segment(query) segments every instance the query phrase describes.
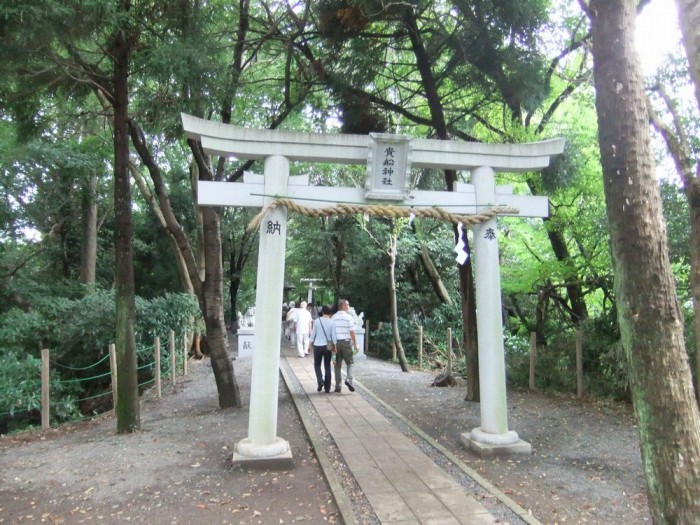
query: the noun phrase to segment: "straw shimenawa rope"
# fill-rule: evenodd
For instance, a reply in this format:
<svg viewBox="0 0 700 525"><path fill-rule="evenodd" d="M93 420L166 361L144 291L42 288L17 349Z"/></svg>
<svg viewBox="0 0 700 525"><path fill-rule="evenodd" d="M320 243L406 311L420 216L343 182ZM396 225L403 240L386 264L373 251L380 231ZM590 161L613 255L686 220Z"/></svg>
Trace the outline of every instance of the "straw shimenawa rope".
<svg viewBox="0 0 700 525"><path fill-rule="evenodd" d="M460 223L467 228L486 221L500 214L511 214L518 213L517 209L508 207L496 206L478 214L466 215L452 214L437 206L429 208L410 208L384 204L370 205L344 204L343 203L321 208L313 208L299 205L290 199L278 198L267 205L252 219L247 228L250 232L259 228L266 213L271 210L280 207L284 207L291 211L310 217L342 216L358 214L395 218L412 216L434 218L450 222L456 225Z"/></svg>

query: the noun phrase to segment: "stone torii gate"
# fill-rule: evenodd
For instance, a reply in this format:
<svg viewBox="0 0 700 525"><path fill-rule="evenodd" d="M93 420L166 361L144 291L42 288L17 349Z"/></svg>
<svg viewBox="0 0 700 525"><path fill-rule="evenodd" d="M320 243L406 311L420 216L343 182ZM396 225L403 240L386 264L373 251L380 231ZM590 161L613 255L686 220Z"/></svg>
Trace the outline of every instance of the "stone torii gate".
<svg viewBox="0 0 700 525"><path fill-rule="evenodd" d="M495 172L525 172L541 169L549 165L551 156L563 152L563 139L524 144L490 144L422 139L386 134L359 135L302 133L240 128L182 114L183 127L188 137L200 141L207 154L264 161L264 176L245 174L243 183L198 181L198 204L202 206L244 206L261 208L256 300L256 325L252 369L248 436L236 444L233 459L237 464L289 466L293 464L289 442L277 435L277 422L281 329L279 317L283 294L287 224L287 209L281 200L311 209L327 209L329 204L361 206L370 205L372 199L388 201L418 215L424 210L449 210L454 222L468 222L469 216L497 208L500 214L525 217L547 217L549 210L547 197L513 195L510 186L495 186ZM532 447L508 427L498 244L496 219L494 215L473 227L480 386L480 426L461 435L463 445L481 455L501 453L529 453ZM310 186L306 176L289 177L289 161L368 165L366 189ZM436 169L470 170L472 184L457 183L455 192L409 191L411 166Z"/></svg>

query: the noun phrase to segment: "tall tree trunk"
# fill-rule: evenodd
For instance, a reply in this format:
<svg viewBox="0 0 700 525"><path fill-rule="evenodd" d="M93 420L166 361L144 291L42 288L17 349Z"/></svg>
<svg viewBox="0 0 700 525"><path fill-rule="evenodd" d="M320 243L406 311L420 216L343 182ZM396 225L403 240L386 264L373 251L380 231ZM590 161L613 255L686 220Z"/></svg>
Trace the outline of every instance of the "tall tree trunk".
<svg viewBox="0 0 700 525"><path fill-rule="evenodd" d="M229 270L230 285L229 296L231 312L231 329L232 333L237 333L238 328L237 319L237 297L241 281L241 275L240 271L236 269L236 262L235 251L231 250L229 257L229 262L230 272Z"/></svg>
<svg viewBox="0 0 700 525"><path fill-rule="evenodd" d="M700 511L700 417L694 398L690 371L683 338L683 319L677 300L673 275L671 271L659 189L656 181L641 68L634 46L635 0L592 0L588 9L592 24L594 71L601 157L615 276L615 285L622 342L628 362L630 384L639 431L643 465L648 489L650 508L654 522L674 524L697 522Z"/></svg>
<svg viewBox="0 0 700 525"><path fill-rule="evenodd" d="M196 238L197 268L199 268L199 278L202 282L205 278L205 257L204 242L203 219L203 213L201 209L198 205L198 183L200 171L196 163L192 163L190 171L190 181L193 201L193 205L195 209L197 221L196 222Z"/></svg>
<svg viewBox="0 0 700 525"><path fill-rule="evenodd" d="M393 341L396 348L400 366L403 372L410 372L404 349L401 342L400 333L398 323L398 311L396 285L396 265L397 251L398 231L396 228L395 222L392 218L390 221L391 234L390 239L390 247L388 252L389 258L389 282L390 304L390 315L392 326Z"/></svg>
<svg viewBox="0 0 700 525"><path fill-rule="evenodd" d="M220 407L222 408L242 406L239 388L234 373L233 366L229 353L229 341L224 318L223 293L223 277L222 248L219 209L212 207L202 207L205 260L205 278L203 284L203 306L211 362L216 380Z"/></svg>
<svg viewBox="0 0 700 525"><path fill-rule="evenodd" d="M207 333L207 344L209 348L221 408L236 406L242 406L240 396L231 361L228 355L229 345L223 310L222 257L220 230L220 218L217 210L210 210L215 216L203 212L205 240L204 244L205 258L204 281L200 277L200 271L188 239L182 227L177 220L171 206L167 189L159 168L146 146L144 134L133 121L130 129L132 142L149 171L159 206L170 233L176 241L177 247L185 262L190 280L197 296L204 319ZM211 174L196 142L190 140L188 143L195 156L197 173L206 173L211 181ZM207 233L206 227L211 224L214 230ZM219 279L219 282L208 282L210 278ZM212 296L218 293L218 297Z"/></svg>
<svg viewBox="0 0 700 525"><path fill-rule="evenodd" d="M465 399L477 401L479 397L478 347L475 305L475 291L472 270L460 264L459 272L463 329L463 339L467 363L468 385ZM431 116L431 123L435 130L437 137L442 140L449 140L446 122L437 87L437 83L432 72L430 58L422 40L421 34L417 25L415 14L411 9L406 9L404 16L404 23L407 29L412 46ZM447 191L454 191L454 184L456 180L456 172L452 170L445 170L444 174ZM463 239L468 250L468 237L463 234ZM455 240L457 240L457 231L455 227Z"/></svg>
<svg viewBox="0 0 700 525"><path fill-rule="evenodd" d="M690 235L691 271L691 288L694 312L694 323L696 366L696 396L700 401L700 180L695 178L686 190L690 208L690 219L691 231Z"/></svg>
<svg viewBox="0 0 700 525"><path fill-rule="evenodd" d="M241 280L239 274L233 275L233 274L229 277L231 278L229 298L230 299L231 317L231 333L237 333L238 327L237 320L238 322L237 307L237 297L240 286Z"/></svg>
<svg viewBox="0 0 700 525"><path fill-rule="evenodd" d="M478 344L476 325L476 295L471 256L467 260L464 265L459 265L460 289L462 300L461 312L462 316L464 353L466 361L467 384L466 388L465 401L480 402ZM468 255L470 251L466 236L466 230L463 230L463 239Z"/></svg>
<svg viewBox="0 0 700 525"><path fill-rule="evenodd" d="M128 166L129 155L128 90L128 81L130 54L130 32L128 28L122 27L115 31L112 53L114 64L114 152L115 248L116 349L118 377L117 386L119 394L117 404L115 408L118 433L131 433L140 428L140 417L135 338L135 294L133 261L130 180ZM128 11L131 3L127 0L123 4L123 10Z"/></svg>
<svg viewBox="0 0 700 525"><path fill-rule="evenodd" d="M82 190L81 201L81 223L82 229L81 252L81 262L79 280L82 284L90 285L95 283L96 275L97 241L97 204L96 200L97 182L97 175L91 175L85 186Z"/></svg>

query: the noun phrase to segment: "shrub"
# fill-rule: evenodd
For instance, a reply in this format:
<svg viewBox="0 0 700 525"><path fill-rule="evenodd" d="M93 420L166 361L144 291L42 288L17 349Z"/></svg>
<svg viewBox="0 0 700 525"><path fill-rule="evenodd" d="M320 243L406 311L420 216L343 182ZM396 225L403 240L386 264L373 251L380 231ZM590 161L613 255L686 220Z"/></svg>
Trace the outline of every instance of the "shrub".
<svg viewBox="0 0 700 525"><path fill-rule="evenodd" d="M0 414L16 422L15 414L26 414L21 420L37 421L40 408L41 348L50 349L51 404L53 421L60 421L74 418L81 413L79 407L90 412L111 407L111 398L107 396L106 403L80 403L86 399L110 390L112 381L109 375L108 347L115 339L115 304L113 292L99 289L76 298L44 297L34 302L29 313L15 308L5 313L0 320ZM196 298L188 294L171 293L149 300L136 298L136 339L140 368L154 359L146 347L151 347L155 336L167 342L170 329L175 331L176 340L181 341L185 331L203 331L203 323ZM139 374L139 380L149 380L152 376L152 367ZM167 344L161 344L162 351L167 351Z"/></svg>

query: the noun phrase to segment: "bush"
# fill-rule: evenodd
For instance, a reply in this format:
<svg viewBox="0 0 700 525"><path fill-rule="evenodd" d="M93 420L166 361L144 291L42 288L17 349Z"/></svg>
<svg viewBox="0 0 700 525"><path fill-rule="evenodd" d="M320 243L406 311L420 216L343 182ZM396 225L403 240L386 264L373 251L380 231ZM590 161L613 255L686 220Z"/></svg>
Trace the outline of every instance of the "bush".
<svg viewBox="0 0 700 525"><path fill-rule="evenodd" d="M13 352L5 352L0 365L0 433L4 433L31 425L40 423L41 417L41 359L29 355L19 356ZM54 410L57 420L64 420L78 415L75 404L71 402L66 407L65 399L72 400L78 391L76 383L62 383L59 377L54 375L50 380L50 391L55 398L63 400Z"/></svg>
<svg viewBox="0 0 700 525"><path fill-rule="evenodd" d="M610 325L594 321L581 324L582 336L584 383L584 390L587 395L622 400L629 400L628 378L625 359L619 337L608 329ZM538 389L573 393L577 391L576 361L576 334L570 329L550 338L547 345L538 346L535 376L535 384ZM516 335L508 334L505 339L507 374L509 384L521 388L529 388L530 344L529 339Z"/></svg>
<svg viewBox="0 0 700 525"><path fill-rule="evenodd" d="M452 327L453 349L453 373L458 375L464 373L464 359L459 358L462 354L461 343L462 332L461 327L461 313L459 305L440 305L434 309L426 317L416 316L411 319L399 318L399 330L406 357L410 364L417 365L418 361L418 327L423 325L423 367L430 369L441 369L446 366L447 346L447 329ZM380 357L387 359L392 358L392 346L393 342L392 327L390 323L384 323L381 328L372 332L371 337L372 352L377 352Z"/></svg>
<svg viewBox="0 0 700 525"><path fill-rule="evenodd" d="M115 341L115 304L113 292L106 290L96 290L77 298L45 297L37 300L29 313L16 308L4 313L0 321L0 413L13 420L16 413L26 414L24 419L37 420L40 408L41 348L50 348L51 376L52 420L59 421L74 418L82 412L111 408L111 397L107 395L102 403L81 403L87 397L94 397L110 390L112 381L109 375L108 346ZM203 332L203 323L197 300L189 294L173 293L149 300L136 298L136 338L140 368L154 359L146 347L152 347L155 335L167 343L160 347L166 352L169 331L174 329L176 341L181 341L185 331ZM139 381L152 378L152 367L139 374Z"/></svg>

